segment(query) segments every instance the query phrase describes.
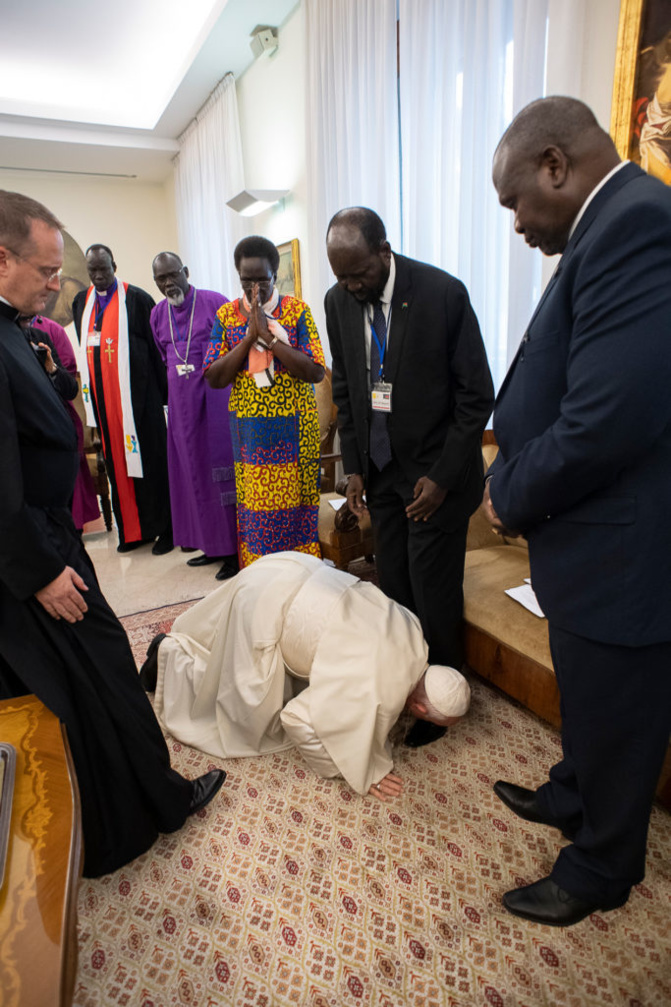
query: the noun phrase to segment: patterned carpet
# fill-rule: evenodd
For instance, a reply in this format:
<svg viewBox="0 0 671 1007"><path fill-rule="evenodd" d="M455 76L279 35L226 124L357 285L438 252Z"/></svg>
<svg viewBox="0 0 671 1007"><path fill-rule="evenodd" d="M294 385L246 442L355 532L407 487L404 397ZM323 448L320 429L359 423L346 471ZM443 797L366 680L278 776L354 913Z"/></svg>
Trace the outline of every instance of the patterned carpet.
<svg viewBox="0 0 671 1007"><path fill-rule="evenodd" d="M150 851L126 868L99 880L82 882L79 901L79 963L74 1004L140 1007L465 1007L588 1007L671 1005L671 823L667 813L655 806L650 831L647 877L621 911L595 915L566 931L528 924L507 914L499 902L502 891L546 875L563 840L558 832L518 820L493 796L492 783L501 776L529 786L540 781L559 750L558 733L477 680L470 716L429 749L399 751L398 769L405 781L405 795L393 805L355 796L343 782L318 780L294 753L226 763L228 778L218 798L176 834L160 838ZM187 603L124 618L138 661L156 632L165 631ZM192 778L217 764L211 758L169 740L174 766Z"/></svg>

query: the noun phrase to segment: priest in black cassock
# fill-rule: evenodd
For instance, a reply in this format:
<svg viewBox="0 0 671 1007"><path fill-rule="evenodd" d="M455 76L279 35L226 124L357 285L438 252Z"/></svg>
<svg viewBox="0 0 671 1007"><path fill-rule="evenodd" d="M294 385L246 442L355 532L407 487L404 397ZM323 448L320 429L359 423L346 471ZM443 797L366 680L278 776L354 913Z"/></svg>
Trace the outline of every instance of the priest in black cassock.
<svg viewBox="0 0 671 1007"><path fill-rule="evenodd" d="M150 324L154 300L147 292L116 277L116 264L111 251L106 245L94 244L87 249L86 258L91 287L77 294L72 305L73 317L80 345L79 364L87 423L98 427L112 492L112 505L119 534L119 552L126 552L154 539L153 553L159 555L173 549L167 461L167 438L164 406L167 402L166 370L155 343Z"/></svg>
<svg viewBox="0 0 671 1007"><path fill-rule="evenodd" d="M188 815L205 806L221 786L225 774L219 769L190 782L171 769L168 750L149 703L141 687L126 634L101 593L91 561L74 526L69 507L79 463L75 431L65 407L16 320L20 314L32 316L42 310L51 291L58 291L64 249L60 223L44 206L20 194L0 191L0 514L0 699L34 693L66 726L81 795L85 851L84 874L94 877L112 871L149 849L159 833L179 830Z"/></svg>

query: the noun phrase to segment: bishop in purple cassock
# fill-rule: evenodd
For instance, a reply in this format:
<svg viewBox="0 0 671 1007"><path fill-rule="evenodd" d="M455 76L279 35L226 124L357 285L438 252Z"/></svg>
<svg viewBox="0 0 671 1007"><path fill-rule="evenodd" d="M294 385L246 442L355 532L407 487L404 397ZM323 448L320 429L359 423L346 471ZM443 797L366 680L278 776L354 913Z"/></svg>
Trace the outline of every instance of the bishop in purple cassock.
<svg viewBox="0 0 671 1007"><path fill-rule="evenodd" d="M201 549L203 555L189 559L189 565L204 565L223 557L224 562L216 576L218 580L233 576L238 570L237 553L235 474L228 414L229 390L212 389L204 379L202 366L217 310L227 299L217 292L193 288L188 281L189 272L175 253L164 252L156 256L153 263L154 281L165 298L152 311L150 320L154 337L167 369L168 385L168 465L174 542L186 549Z"/></svg>

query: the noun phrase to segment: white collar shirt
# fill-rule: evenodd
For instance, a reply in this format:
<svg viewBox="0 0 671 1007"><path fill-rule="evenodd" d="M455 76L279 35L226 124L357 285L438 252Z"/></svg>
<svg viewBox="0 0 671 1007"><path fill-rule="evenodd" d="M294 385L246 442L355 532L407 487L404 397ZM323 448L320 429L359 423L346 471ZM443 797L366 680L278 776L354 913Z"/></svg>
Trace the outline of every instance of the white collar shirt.
<svg viewBox="0 0 671 1007"><path fill-rule="evenodd" d="M394 290L396 273L395 260L392 253L389 275L380 297L387 330L386 348L385 355L388 350L389 344L391 316L391 303ZM371 330L374 308L374 304L367 304L364 310L364 333L367 371L370 372Z"/></svg>
<svg viewBox="0 0 671 1007"><path fill-rule="evenodd" d="M617 164L610 172L606 174L590 193L582 205L577 215L572 224L569 234L569 240L571 239L580 221L591 202L599 192L616 173L629 163L627 159Z"/></svg>

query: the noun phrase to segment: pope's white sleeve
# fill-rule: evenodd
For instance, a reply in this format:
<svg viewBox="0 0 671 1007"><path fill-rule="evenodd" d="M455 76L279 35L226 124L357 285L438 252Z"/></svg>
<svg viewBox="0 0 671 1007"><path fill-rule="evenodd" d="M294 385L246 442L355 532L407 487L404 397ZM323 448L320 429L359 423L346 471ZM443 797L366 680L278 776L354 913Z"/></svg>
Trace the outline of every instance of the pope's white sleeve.
<svg viewBox="0 0 671 1007"><path fill-rule="evenodd" d="M330 757L314 730L310 720L309 709L309 689L306 689L285 705L280 715L281 722L288 737L299 750L310 767L318 776L325 778L332 778L340 775L338 768Z"/></svg>

